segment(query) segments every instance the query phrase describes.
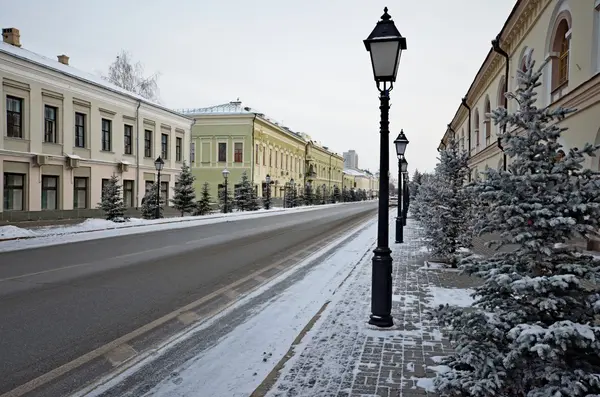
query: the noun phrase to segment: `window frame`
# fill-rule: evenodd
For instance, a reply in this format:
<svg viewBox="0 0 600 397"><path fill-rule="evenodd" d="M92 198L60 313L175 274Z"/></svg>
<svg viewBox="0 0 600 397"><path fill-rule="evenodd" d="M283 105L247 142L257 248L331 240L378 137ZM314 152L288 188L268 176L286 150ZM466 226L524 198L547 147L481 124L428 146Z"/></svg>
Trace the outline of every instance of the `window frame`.
<svg viewBox="0 0 600 397"><path fill-rule="evenodd" d="M10 138L20 139L24 139L23 128L24 102L24 98L19 97L12 95L6 95L6 99L5 103L6 109L6 136ZM13 101L18 104L19 110L9 110L9 102ZM18 119L18 125L14 123L14 119ZM15 126L17 131L15 132Z"/></svg>
<svg viewBox="0 0 600 397"><path fill-rule="evenodd" d="M58 117L58 107L46 104L44 104L44 143L58 143L57 135ZM49 112L53 114L53 118L49 117Z"/></svg>
<svg viewBox="0 0 600 397"><path fill-rule="evenodd" d="M41 182L41 206L42 210L59 210L59 177L55 175L42 175ZM48 193L53 191L55 192L54 201L54 208L48 208ZM47 186L44 182L48 180L55 180L55 186ZM44 195L46 196L44 200Z"/></svg>
<svg viewBox="0 0 600 397"><path fill-rule="evenodd" d="M133 126L129 124L124 124L124 154L129 155L133 155Z"/></svg>
<svg viewBox="0 0 600 397"><path fill-rule="evenodd" d="M243 163L243 143L241 142L234 142L234 163Z"/></svg>
<svg viewBox="0 0 600 397"><path fill-rule="evenodd" d="M89 177L73 177L73 208L76 210L84 209L88 209L89 203ZM81 191L85 192L84 193L84 206L82 207L78 205L78 201L79 195L77 194ZM85 182L85 187L79 187L77 181L81 181Z"/></svg>
<svg viewBox="0 0 600 397"><path fill-rule="evenodd" d="M163 160L167 160L168 159L169 151L169 135L164 133L161 133L161 156Z"/></svg>
<svg viewBox="0 0 600 397"><path fill-rule="evenodd" d="M75 112L74 129L75 147L81 148L85 148L86 142L86 121L87 114L80 112ZM78 117L81 117L82 124L80 126L78 123Z"/></svg>
<svg viewBox="0 0 600 397"><path fill-rule="evenodd" d="M217 161L220 162L227 162L227 142L218 142L217 145Z"/></svg>
<svg viewBox="0 0 600 397"><path fill-rule="evenodd" d="M135 181L133 180L124 179L123 182L123 199L126 206L126 207L131 208L135 207L134 202L134 195ZM130 185L130 188L127 186ZM129 195L130 197L127 196Z"/></svg>
<svg viewBox="0 0 600 397"><path fill-rule="evenodd" d="M112 120L105 118L101 118L101 151L108 152L112 152ZM105 129L105 127L106 126L109 128Z"/></svg>
<svg viewBox="0 0 600 397"><path fill-rule="evenodd" d="M178 162L182 162L183 139L182 137L181 137L176 137L175 148L175 161Z"/></svg>
<svg viewBox="0 0 600 397"><path fill-rule="evenodd" d="M153 131L145 128L144 133L144 157L147 158L153 158L152 142L153 136Z"/></svg>
<svg viewBox="0 0 600 397"><path fill-rule="evenodd" d="M3 211L25 211L25 206L26 198L25 196L26 192L27 178L27 174L8 172L3 172ZM14 197L11 193L16 190L20 190L21 194L21 204L20 209L14 209ZM14 177L16 176L21 177L21 183L20 185L12 183L9 183L9 177ZM13 208L8 208L9 197L13 197Z"/></svg>
<svg viewBox="0 0 600 397"><path fill-rule="evenodd" d="M160 189L160 196L163 201L164 199L164 205L168 206L169 200L168 202L169 196L168 198L169 186L169 181L161 181L159 189ZM165 187L163 190L163 186Z"/></svg>

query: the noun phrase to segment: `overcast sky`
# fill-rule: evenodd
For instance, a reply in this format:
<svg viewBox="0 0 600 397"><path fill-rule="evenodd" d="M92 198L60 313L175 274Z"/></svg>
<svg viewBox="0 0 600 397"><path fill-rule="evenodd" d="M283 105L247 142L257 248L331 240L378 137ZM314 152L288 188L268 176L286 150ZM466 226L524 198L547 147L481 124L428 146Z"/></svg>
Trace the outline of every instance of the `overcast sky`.
<svg viewBox="0 0 600 397"><path fill-rule="evenodd" d="M20 28L22 47L52 58L61 53L68 54L72 66L94 73L104 73L119 51L124 48L145 65L146 74L161 73L159 83L162 104L174 108L204 107L228 102L239 97L243 104L259 110L295 131L304 132L338 153L354 148L359 153L359 166L375 172L379 167L379 102L368 55L362 42L372 31L386 4L401 34L407 38L408 50L403 53L395 89L391 92L390 143L403 128L410 142L406 154L410 170L432 170L436 162L436 148L447 125L451 120L490 47L490 42L502 27L516 0L442 0L382 2L371 0L169 0L112 0L92 1L70 0L21 0L5 2L0 13L0 26ZM390 144L392 176L397 173L395 151Z"/></svg>

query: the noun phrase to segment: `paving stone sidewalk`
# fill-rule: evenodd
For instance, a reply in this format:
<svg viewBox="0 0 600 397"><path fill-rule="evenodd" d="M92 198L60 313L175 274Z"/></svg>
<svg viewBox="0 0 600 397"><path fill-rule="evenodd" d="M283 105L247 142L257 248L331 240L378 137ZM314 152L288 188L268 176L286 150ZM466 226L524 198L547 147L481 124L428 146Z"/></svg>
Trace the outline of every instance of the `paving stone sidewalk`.
<svg viewBox="0 0 600 397"><path fill-rule="evenodd" d="M380 330L366 324L370 313L371 264L370 256L357 267L343 288L333 300L313 327L296 347L294 356L286 363L277 382L266 396L299 396L340 397L393 396L409 397L418 396L436 396L432 391L432 379L439 370L444 369L439 364L441 358L452 352L448 340L436 321L427 319L426 312L432 308L439 290L466 293L461 289L474 288L476 281L452 271L423 267L427 254L423 247L422 231L416 222L409 218L405 231L405 244L391 244L394 259L393 272L394 285L393 312L395 326L388 330ZM391 239L393 241L393 222L390 223Z"/></svg>

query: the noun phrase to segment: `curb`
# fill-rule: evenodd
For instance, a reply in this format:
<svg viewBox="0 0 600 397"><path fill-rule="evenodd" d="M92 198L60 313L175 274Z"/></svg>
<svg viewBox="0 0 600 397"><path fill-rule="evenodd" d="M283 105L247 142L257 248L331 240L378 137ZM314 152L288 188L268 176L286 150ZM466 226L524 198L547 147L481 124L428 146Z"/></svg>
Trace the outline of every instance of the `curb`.
<svg viewBox="0 0 600 397"><path fill-rule="evenodd" d="M80 234L119 229L126 229L138 227L150 226L186 222L190 222L202 220L229 218L235 219L239 216L237 215L224 216L226 215L213 216L209 218L183 219L179 219L151 224L138 224L119 227L114 227L86 230L76 231L65 233L60 233L43 235L25 236L18 237L0 238L0 243L9 241L20 240L25 240L55 236ZM267 210L270 213L288 212L286 208ZM323 206L312 206L310 207L294 207L297 208L305 208L309 210L315 210ZM249 211L243 213L243 215L254 215L259 214ZM334 204L327 204L330 205L338 205L351 204L349 203L338 203Z"/></svg>

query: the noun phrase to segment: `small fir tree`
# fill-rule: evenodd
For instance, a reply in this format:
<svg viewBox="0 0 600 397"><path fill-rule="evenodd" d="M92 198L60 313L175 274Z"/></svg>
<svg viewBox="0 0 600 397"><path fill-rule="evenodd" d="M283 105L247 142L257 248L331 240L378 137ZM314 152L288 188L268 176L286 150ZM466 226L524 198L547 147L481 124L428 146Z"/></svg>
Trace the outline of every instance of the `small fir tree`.
<svg viewBox="0 0 600 397"><path fill-rule="evenodd" d="M159 188L157 183L153 183L150 188L146 193L143 199L141 210L143 219L157 219L157 206L158 208L158 218L163 218L163 210L164 200L161 194L159 199L157 199Z"/></svg>
<svg viewBox="0 0 600 397"><path fill-rule="evenodd" d="M194 184L195 178L192 174L189 166L184 162L182 166L181 171L177 178L175 186L173 189L174 193L173 197L171 200L175 209L179 210L183 216L187 213L193 213L196 208L196 196L193 184Z"/></svg>
<svg viewBox="0 0 600 397"><path fill-rule="evenodd" d="M211 199L210 193L209 186L208 182L205 182L202 187L200 198L196 204L194 215L204 215L208 214L212 212L211 203L212 197Z"/></svg>
<svg viewBox="0 0 600 397"><path fill-rule="evenodd" d="M314 199L314 203L317 205L322 205L323 203L323 197L320 186L316 186L318 187L315 190Z"/></svg>
<svg viewBox="0 0 600 397"><path fill-rule="evenodd" d="M350 190L350 201L352 202L356 202L357 200L357 193L355 189L354 188Z"/></svg>
<svg viewBox="0 0 600 397"><path fill-rule="evenodd" d="M426 243L435 258L448 263L455 267L460 257L459 248L469 248L472 242L471 223L472 219L471 212L472 202L471 197L464 185L468 174L468 153L460 151L457 140L450 139L445 149L440 152L440 160L436 167L435 176L430 179L426 187L421 186L416 199L422 201L419 207L427 209L426 214L420 218L427 239Z"/></svg>
<svg viewBox="0 0 600 397"><path fill-rule="evenodd" d="M342 199L342 195L341 191L337 185L335 185L333 189L333 196L332 194L333 199L332 201L333 203L340 202Z"/></svg>
<svg viewBox="0 0 600 397"><path fill-rule="evenodd" d="M236 189L236 193L234 199L234 204L237 209L241 211L254 211L259 209L258 199L257 199L255 191L245 171L242 174L240 183Z"/></svg>
<svg viewBox="0 0 600 397"><path fill-rule="evenodd" d="M342 198L343 202L348 202L352 201L351 193L350 190L346 187L345 186L342 192Z"/></svg>
<svg viewBox="0 0 600 397"><path fill-rule="evenodd" d="M540 86L541 70L534 71L531 53L525 59L525 71L517 70L518 89L508 97L517 101L518 110L510 115L504 107L494 111L492 117L496 124L508 127L501 137L505 152L512 160L507 171L487 170L487 178L475 184L474 191L479 194L478 231L499 233L496 245L517 244L511 252L497 252L489 258L473 257L464 260L464 271L484 279L483 285L476 289L474 307L467 309L441 307L437 313L450 328L450 334L456 349L445 362L451 369L437 378L435 385L442 395L482 397L495 396L536 397L590 397L600 395L600 330L594 317L600 312L600 296L595 284L600 276L600 267L592 256L580 253L569 241L598 228L600 219L600 177L597 172L584 168L582 164L600 148L587 144L581 149L570 149L564 158L557 160L561 146L558 139L566 129L556 125L572 110L537 108L535 89Z"/></svg>
<svg viewBox="0 0 600 397"><path fill-rule="evenodd" d="M315 203L315 195L313 191L312 185L308 184L307 183L304 193L304 197L305 203L307 206L314 205Z"/></svg>
<svg viewBox="0 0 600 397"><path fill-rule="evenodd" d="M123 199L121 186L119 183L119 178L113 174L102 191L101 200L97 207L103 211L107 220L115 222L123 222L129 219L125 214L126 208Z"/></svg>

